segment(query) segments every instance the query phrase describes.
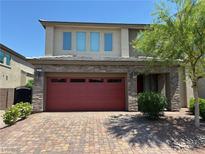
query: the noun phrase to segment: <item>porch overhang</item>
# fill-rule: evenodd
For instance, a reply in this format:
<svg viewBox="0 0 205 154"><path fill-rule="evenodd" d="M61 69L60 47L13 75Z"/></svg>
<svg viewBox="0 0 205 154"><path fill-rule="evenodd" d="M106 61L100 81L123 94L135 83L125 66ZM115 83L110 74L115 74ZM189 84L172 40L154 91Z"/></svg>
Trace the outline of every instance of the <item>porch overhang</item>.
<svg viewBox="0 0 205 154"><path fill-rule="evenodd" d="M133 58L135 57L129 58L105 58L97 59L73 57L64 57L52 56L54 57L50 57L32 58L27 58L27 61L34 65L99 65L104 66L108 65L115 66L119 65L122 66L146 66L150 65L151 62L153 64L151 65L155 67L160 66L165 66L165 64L163 61L157 60L147 59ZM169 65L172 67L179 67L179 63L177 61L175 64Z"/></svg>

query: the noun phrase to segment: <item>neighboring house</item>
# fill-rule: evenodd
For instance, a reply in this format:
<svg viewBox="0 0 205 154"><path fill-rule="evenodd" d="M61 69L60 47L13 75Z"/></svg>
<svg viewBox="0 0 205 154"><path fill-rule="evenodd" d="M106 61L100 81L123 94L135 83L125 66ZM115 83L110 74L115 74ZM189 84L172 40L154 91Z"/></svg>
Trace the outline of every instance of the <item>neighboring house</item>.
<svg viewBox="0 0 205 154"><path fill-rule="evenodd" d="M14 88L22 86L25 86L28 80L33 79L34 70L32 65L28 62L27 62L25 57L21 55L9 48L2 44L0 44L0 89L3 88Z"/></svg>
<svg viewBox="0 0 205 154"><path fill-rule="evenodd" d="M32 64L31 64L28 62L27 62L25 57L21 55L9 48L2 44L0 44L0 110L3 110L13 105L14 101L15 92L15 88L19 87L24 86L26 85L27 81L33 79L34 70Z"/></svg>
<svg viewBox="0 0 205 154"><path fill-rule="evenodd" d="M147 65L148 58L145 57L132 48L131 43L136 37L139 31L144 30L147 25L141 24L102 23L65 22L51 21L44 21L40 20L40 22L45 29L46 33L45 56L29 59L35 68L35 84L33 88L33 105L34 111L85 111L98 110L102 111L115 110L138 111L137 94L141 92L150 90L160 92L168 97L169 105L169 110L173 111L177 111L182 107L186 106L186 104L180 103L185 101L186 96L181 96L186 94L185 85L179 81L178 65L167 67L157 62L155 66L149 69Z"/></svg>

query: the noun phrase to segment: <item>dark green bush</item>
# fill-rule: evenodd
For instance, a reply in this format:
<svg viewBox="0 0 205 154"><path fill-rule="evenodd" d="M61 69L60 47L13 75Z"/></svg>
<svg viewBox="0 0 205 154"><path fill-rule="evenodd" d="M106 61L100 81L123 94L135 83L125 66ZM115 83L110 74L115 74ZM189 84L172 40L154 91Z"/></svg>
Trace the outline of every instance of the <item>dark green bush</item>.
<svg viewBox="0 0 205 154"><path fill-rule="evenodd" d="M3 122L8 125L13 125L17 120L20 114L19 109L14 106L11 107L7 110L6 111L2 117L3 117Z"/></svg>
<svg viewBox="0 0 205 154"><path fill-rule="evenodd" d="M28 117L31 113L32 111L32 107L30 103L27 102L23 103L25 102L22 102L18 103L15 105L16 109L17 107L20 113L19 118L23 119Z"/></svg>
<svg viewBox="0 0 205 154"><path fill-rule="evenodd" d="M200 116L203 117L201 118L205 120L205 99L199 98L199 104ZM189 109L194 115L195 108L194 103L195 105L195 99L193 98L191 98L189 102Z"/></svg>
<svg viewBox="0 0 205 154"><path fill-rule="evenodd" d="M138 99L138 103L139 111L140 111L146 115L148 115L149 118L155 119L159 117L160 113L162 113L167 105L167 101L165 96L161 95L160 93L152 92L143 92L145 93L140 93Z"/></svg>

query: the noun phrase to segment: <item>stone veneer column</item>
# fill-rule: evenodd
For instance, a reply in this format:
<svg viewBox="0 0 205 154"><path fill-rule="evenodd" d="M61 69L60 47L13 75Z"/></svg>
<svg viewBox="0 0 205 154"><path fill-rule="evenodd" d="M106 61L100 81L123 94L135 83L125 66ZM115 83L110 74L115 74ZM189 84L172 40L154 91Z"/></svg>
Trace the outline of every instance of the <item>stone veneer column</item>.
<svg viewBox="0 0 205 154"><path fill-rule="evenodd" d="M166 96L166 74L158 74L158 90L162 95Z"/></svg>
<svg viewBox="0 0 205 154"><path fill-rule="evenodd" d="M180 108L180 89L179 76L177 68L176 68L172 70L169 75L169 87L170 99L171 103L170 107L171 111L178 111Z"/></svg>
<svg viewBox="0 0 205 154"><path fill-rule="evenodd" d="M37 69L35 69L34 84L32 93L33 93L32 97L33 107L33 111L36 112L40 112L44 110L44 75L45 73L39 70L37 72Z"/></svg>
<svg viewBox="0 0 205 154"><path fill-rule="evenodd" d="M137 95L137 76L134 76L132 72L130 72L129 74L128 72L127 82L128 98L128 111L138 111Z"/></svg>

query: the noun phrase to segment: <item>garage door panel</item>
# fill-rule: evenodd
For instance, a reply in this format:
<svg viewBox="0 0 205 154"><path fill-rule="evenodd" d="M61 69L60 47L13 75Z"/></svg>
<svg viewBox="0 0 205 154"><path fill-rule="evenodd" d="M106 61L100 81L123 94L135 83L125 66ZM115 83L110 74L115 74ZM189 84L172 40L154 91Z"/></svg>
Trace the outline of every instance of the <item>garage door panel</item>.
<svg viewBox="0 0 205 154"><path fill-rule="evenodd" d="M47 96L46 111L81 111L102 110L125 110L125 87L124 78L114 78L116 77L110 78L62 78L48 78L47 85Z"/></svg>

